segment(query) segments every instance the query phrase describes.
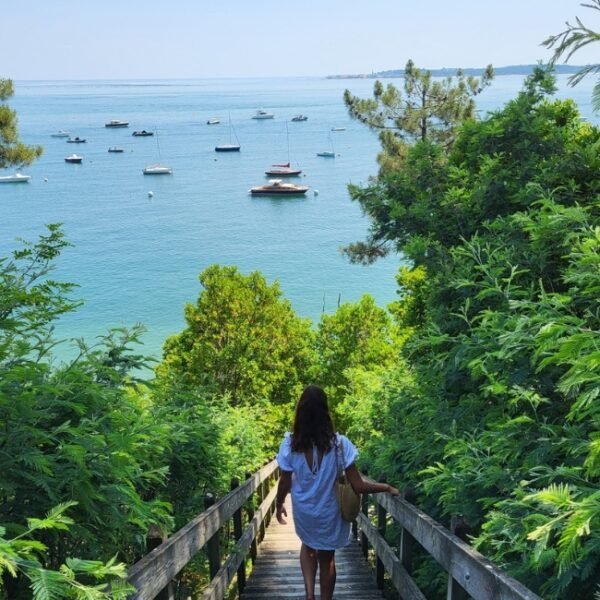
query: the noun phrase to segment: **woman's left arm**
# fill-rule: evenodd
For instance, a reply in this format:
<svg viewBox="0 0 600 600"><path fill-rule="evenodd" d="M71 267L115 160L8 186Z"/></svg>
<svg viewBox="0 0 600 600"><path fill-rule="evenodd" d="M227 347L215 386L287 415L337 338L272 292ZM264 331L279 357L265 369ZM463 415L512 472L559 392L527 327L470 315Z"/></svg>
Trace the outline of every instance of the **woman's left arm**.
<svg viewBox="0 0 600 600"><path fill-rule="evenodd" d="M372 483L364 480L361 474L354 463L345 469L347 479L356 493L376 493L385 492L395 496L401 495L398 489L386 483Z"/></svg>

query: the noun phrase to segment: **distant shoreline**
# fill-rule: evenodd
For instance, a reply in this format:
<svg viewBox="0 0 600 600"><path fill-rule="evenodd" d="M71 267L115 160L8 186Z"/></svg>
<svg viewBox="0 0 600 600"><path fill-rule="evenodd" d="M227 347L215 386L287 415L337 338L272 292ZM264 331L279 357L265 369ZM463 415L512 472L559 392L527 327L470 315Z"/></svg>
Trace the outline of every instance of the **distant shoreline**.
<svg viewBox="0 0 600 600"><path fill-rule="evenodd" d="M328 79L365 79L388 78L398 78L404 76L404 69L394 69L375 72L368 74L347 74L329 75L325 77ZM511 66L494 67L494 74L497 76L510 75L529 75L537 65L509 65ZM455 75L459 67L454 68L422 69L430 71L433 77L445 77ZM554 72L558 74L572 74L583 68L582 66L568 65L555 65ZM469 76L481 76L484 72L486 68L461 68L463 74Z"/></svg>

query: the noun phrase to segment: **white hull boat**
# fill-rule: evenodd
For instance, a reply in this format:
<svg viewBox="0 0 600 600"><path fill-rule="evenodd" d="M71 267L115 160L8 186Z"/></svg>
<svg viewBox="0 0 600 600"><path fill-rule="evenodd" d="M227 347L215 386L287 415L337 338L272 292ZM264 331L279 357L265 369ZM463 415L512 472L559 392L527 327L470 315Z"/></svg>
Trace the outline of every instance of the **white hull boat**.
<svg viewBox="0 0 600 600"><path fill-rule="evenodd" d="M143 174L148 175L170 175L173 173L173 169L170 167L158 164L148 166L143 169Z"/></svg>
<svg viewBox="0 0 600 600"><path fill-rule="evenodd" d="M20 173L16 173L11 175L0 176L0 183L23 183L28 182L32 177L28 175L24 175Z"/></svg>
<svg viewBox="0 0 600 600"><path fill-rule="evenodd" d="M291 183L285 183L278 179L272 179L268 184L251 188L249 191L251 195L275 196L288 195L304 195L310 187L302 185L298 185Z"/></svg>
<svg viewBox="0 0 600 600"><path fill-rule="evenodd" d="M266 111L262 109L260 109L256 111L255 115L252 116L252 119L260 120L273 119L275 115Z"/></svg>
<svg viewBox="0 0 600 600"><path fill-rule="evenodd" d="M120 120L112 120L106 123L105 122L105 127L108 128L125 128L129 126L129 122Z"/></svg>

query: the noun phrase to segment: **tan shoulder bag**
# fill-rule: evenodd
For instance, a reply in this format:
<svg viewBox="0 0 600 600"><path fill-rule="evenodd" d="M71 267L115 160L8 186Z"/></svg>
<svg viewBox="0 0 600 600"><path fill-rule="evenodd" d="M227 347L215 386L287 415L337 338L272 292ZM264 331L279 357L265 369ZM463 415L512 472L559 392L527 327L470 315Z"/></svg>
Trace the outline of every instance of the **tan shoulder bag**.
<svg viewBox="0 0 600 600"><path fill-rule="evenodd" d="M342 518L346 521L351 522L355 520L360 510L360 495L356 493L346 478L345 469L345 461L343 444L340 443L341 449L341 465L338 454L338 441L336 437L335 445L336 461L336 477L335 490Z"/></svg>

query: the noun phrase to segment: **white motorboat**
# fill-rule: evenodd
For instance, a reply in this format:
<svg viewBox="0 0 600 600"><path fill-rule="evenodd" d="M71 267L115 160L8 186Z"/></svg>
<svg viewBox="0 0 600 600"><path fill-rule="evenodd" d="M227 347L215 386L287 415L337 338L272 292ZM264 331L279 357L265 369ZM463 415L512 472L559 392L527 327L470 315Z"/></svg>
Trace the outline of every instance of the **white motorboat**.
<svg viewBox="0 0 600 600"><path fill-rule="evenodd" d="M112 120L106 123L105 122L105 127L108 128L125 128L129 126L129 122L120 120Z"/></svg>
<svg viewBox="0 0 600 600"><path fill-rule="evenodd" d="M32 177L28 175L24 175L20 173L16 173L11 175L0 176L0 183L23 183L28 182Z"/></svg>
<svg viewBox="0 0 600 600"><path fill-rule="evenodd" d="M206 123L207 124L209 125L220 124L220 120L217 118L209 118Z"/></svg>
<svg viewBox="0 0 600 600"><path fill-rule="evenodd" d="M279 196L280 195L304 195L308 190L310 186L298 185L291 183L285 183L280 179L271 179L268 184L251 188L249 191L251 195Z"/></svg>
<svg viewBox="0 0 600 600"><path fill-rule="evenodd" d="M344 127L333 127L332 126L331 131L336 132L344 131L347 129Z"/></svg>
<svg viewBox="0 0 600 600"><path fill-rule="evenodd" d="M55 138L69 138L71 134L68 132L63 130L59 130L56 132L51 134L50 137Z"/></svg>
<svg viewBox="0 0 600 600"><path fill-rule="evenodd" d="M260 109L256 111L255 115L252 116L252 119L260 120L273 119L275 115L274 114L264 110L265 109Z"/></svg>
<svg viewBox="0 0 600 600"><path fill-rule="evenodd" d="M143 169L143 174L148 175L171 175L173 172L173 168L159 164L158 164L148 166Z"/></svg>
<svg viewBox="0 0 600 600"><path fill-rule="evenodd" d="M71 154L64 159L66 163L80 164L82 163L83 157L80 155L75 154Z"/></svg>

